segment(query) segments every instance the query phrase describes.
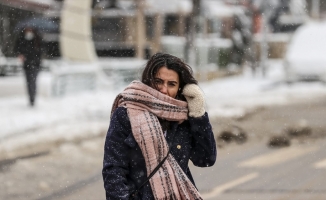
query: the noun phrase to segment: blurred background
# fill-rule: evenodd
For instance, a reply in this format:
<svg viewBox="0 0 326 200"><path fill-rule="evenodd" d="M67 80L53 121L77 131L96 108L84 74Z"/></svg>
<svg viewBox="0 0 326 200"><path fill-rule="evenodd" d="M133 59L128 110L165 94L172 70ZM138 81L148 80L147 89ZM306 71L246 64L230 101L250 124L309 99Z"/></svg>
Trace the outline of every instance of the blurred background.
<svg viewBox="0 0 326 200"><path fill-rule="evenodd" d="M129 0L0 0L0 178L0 199L106 199L101 175L104 141L109 122L112 102L118 93L133 80L138 79L148 58L158 52L169 53L181 58L192 67L206 98L206 107L213 127L218 149L217 163L212 167L200 169L190 165L198 188L205 199L325 199L326 193L325 178L326 154L323 150L326 144L326 56L326 0ZM20 35L26 27L33 27L41 36L41 70L37 79L37 91L35 106L29 106L23 66L15 47Z"/></svg>

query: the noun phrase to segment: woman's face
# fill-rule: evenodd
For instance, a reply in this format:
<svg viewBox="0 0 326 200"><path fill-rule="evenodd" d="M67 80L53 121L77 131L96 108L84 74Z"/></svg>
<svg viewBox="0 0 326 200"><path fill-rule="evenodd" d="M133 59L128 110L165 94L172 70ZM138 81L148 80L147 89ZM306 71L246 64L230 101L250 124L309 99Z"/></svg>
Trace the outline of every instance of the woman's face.
<svg viewBox="0 0 326 200"><path fill-rule="evenodd" d="M179 75L173 70L168 69L166 66L164 66L160 68L155 76L155 83L157 87L160 92L173 98L175 98L177 94L179 87L180 83L179 82Z"/></svg>

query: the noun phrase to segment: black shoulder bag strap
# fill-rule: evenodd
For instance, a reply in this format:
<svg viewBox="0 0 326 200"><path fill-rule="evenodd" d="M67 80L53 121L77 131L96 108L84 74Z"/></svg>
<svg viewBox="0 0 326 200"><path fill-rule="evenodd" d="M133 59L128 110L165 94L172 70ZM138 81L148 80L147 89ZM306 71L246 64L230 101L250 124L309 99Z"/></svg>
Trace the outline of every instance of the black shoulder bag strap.
<svg viewBox="0 0 326 200"><path fill-rule="evenodd" d="M150 179L158 170L160 168L167 158L170 152L170 148L169 150L166 157L160 162L150 174L147 178L139 187L139 188L132 192L129 199L133 199L134 197L135 196L136 196L141 189Z"/></svg>
<svg viewBox="0 0 326 200"><path fill-rule="evenodd" d="M131 193L129 199L133 199L138 193L141 189L150 179L158 170L162 165L165 161L169 155L171 147L169 145L169 149L167 154L160 162L150 174L147 178L138 188L139 189L137 189Z"/></svg>

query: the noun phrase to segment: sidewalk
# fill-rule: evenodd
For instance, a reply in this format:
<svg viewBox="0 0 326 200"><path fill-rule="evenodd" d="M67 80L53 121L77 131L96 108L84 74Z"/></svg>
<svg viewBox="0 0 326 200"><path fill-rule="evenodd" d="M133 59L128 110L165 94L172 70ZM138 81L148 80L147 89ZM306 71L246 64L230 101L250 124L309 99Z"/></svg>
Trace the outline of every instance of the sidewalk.
<svg viewBox="0 0 326 200"><path fill-rule="evenodd" d="M61 98L54 98L38 96L36 106L32 108L28 106L27 97L23 96L8 97L0 99L0 125L1 129L0 134L0 160L7 159L14 157L39 151L44 148L48 148L56 143L68 140L84 139L88 137L100 136L105 134L109 124L110 113L112 102L116 95L114 92L106 90L98 90L98 91L68 96Z"/></svg>

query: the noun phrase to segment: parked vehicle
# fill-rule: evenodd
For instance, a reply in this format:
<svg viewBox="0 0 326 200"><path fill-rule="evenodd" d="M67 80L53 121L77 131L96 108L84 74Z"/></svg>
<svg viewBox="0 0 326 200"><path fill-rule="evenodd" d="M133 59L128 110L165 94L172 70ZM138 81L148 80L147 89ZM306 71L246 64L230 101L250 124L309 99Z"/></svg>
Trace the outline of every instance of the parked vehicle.
<svg viewBox="0 0 326 200"><path fill-rule="evenodd" d="M326 82L326 58L325 54L326 50L326 22L310 22L304 25L297 29L294 34L290 42L285 56L284 67L285 72L286 76L286 81L290 83L295 81L306 80L318 80Z"/></svg>

